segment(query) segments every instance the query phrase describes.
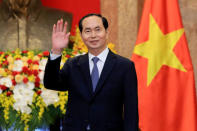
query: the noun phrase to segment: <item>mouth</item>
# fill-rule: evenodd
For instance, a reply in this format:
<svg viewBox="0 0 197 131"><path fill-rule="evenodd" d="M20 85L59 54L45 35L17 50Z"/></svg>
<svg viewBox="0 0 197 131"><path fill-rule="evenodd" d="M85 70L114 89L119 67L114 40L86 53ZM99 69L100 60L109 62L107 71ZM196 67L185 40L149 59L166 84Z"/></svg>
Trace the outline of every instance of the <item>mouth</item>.
<svg viewBox="0 0 197 131"><path fill-rule="evenodd" d="M98 40L91 40L90 43L92 44L96 44L100 41Z"/></svg>

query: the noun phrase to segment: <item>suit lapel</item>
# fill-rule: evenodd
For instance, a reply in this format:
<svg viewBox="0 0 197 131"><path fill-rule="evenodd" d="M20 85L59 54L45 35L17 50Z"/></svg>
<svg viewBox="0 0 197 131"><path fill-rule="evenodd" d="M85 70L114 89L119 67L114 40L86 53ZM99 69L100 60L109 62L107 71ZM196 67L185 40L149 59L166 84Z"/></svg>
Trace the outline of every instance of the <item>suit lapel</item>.
<svg viewBox="0 0 197 131"><path fill-rule="evenodd" d="M114 53L112 53L109 49L109 52L106 60L101 74L97 85L96 89L94 93L94 97L102 88L104 83L108 77L113 68L115 64L115 59L116 57Z"/></svg>
<svg viewBox="0 0 197 131"><path fill-rule="evenodd" d="M81 56L78 62L78 66L80 67L80 71L81 71L84 77L83 77L87 85L87 88L90 96L92 96L92 90L93 92L92 87L92 83L90 75L89 67L89 63L88 54L83 55L85 56Z"/></svg>

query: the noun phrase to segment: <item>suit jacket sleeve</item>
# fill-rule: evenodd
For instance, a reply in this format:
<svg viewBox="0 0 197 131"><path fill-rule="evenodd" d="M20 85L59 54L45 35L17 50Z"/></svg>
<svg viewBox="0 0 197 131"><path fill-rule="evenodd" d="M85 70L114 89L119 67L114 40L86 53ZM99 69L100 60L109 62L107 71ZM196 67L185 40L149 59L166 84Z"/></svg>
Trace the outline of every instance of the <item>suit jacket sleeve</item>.
<svg viewBox="0 0 197 131"><path fill-rule="evenodd" d="M68 89L67 82L68 84L69 74L69 60L67 60L67 61L64 65L62 69L60 71L60 67L61 57L58 58L54 60L50 60L50 58L48 58L48 61L45 68L44 80L44 84L45 88L53 90L62 91L67 91Z"/></svg>
<svg viewBox="0 0 197 131"><path fill-rule="evenodd" d="M131 61L126 72L124 82L124 131L138 131L138 105L137 88L137 78L134 63L132 62Z"/></svg>

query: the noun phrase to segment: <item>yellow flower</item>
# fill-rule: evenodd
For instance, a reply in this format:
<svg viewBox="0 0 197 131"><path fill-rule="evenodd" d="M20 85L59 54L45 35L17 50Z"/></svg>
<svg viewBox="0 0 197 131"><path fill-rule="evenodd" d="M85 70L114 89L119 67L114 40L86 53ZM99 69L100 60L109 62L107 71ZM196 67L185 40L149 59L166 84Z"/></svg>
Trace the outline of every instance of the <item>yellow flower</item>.
<svg viewBox="0 0 197 131"><path fill-rule="evenodd" d="M9 64L8 67L9 70L12 70L14 66L13 64Z"/></svg>
<svg viewBox="0 0 197 131"><path fill-rule="evenodd" d="M14 62L14 58L13 57L9 55L7 58L7 61L10 63L8 64L13 64Z"/></svg>
<svg viewBox="0 0 197 131"><path fill-rule="evenodd" d="M33 60L36 61L40 61L40 57L38 57L37 55L33 57Z"/></svg>
<svg viewBox="0 0 197 131"><path fill-rule="evenodd" d="M7 97L6 92L5 92L1 94L0 95L0 104L3 108L4 118L6 123L9 123L9 113L10 107L13 107L14 100L13 96Z"/></svg>
<svg viewBox="0 0 197 131"><path fill-rule="evenodd" d="M15 77L15 81L18 83L21 83L23 79L23 76L19 74L18 73Z"/></svg>
<svg viewBox="0 0 197 131"><path fill-rule="evenodd" d="M111 49L112 52L117 53L115 49L115 45L112 43L108 43L108 48Z"/></svg>
<svg viewBox="0 0 197 131"><path fill-rule="evenodd" d="M14 76L13 75L8 75L8 78L12 79L10 80L14 79Z"/></svg>
<svg viewBox="0 0 197 131"><path fill-rule="evenodd" d="M37 95L38 94L34 93L33 100L34 104L35 102L37 107L38 106L40 109L38 115L38 119L41 119L45 110L44 110L46 106L46 105L42 97Z"/></svg>
<svg viewBox="0 0 197 131"><path fill-rule="evenodd" d="M31 82L35 82L35 76L33 75L29 76L28 75L28 80Z"/></svg>
<svg viewBox="0 0 197 131"><path fill-rule="evenodd" d="M42 84L40 84L40 88L44 88L44 85Z"/></svg>
<svg viewBox="0 0 197 131"><path fill-rule="evenodd" d="M28 67L28 63L27 62L23 62L23 66Z"/></svg>
<svg viewBox="0 0 197 131"><path fill-rule="evenodd" d="M21 58L22 56L20 54L16 55L18 54L14 55L14 59Z"/></svg>
<svg viewBox="0 0 197 131"><path fill-rule="evenodd" d="M28 123L30 120L31 119L31 115L23 113L21 116L21 119L24 123L25 124L24 131L28 131L29 126Z"/></svg>
<svg viewBox="0 0 197 131"><path fill-rule="evenodd" d="M28 58L32 59L34 56L34 52L32 51L30 51L26 54L28 54Z"/></svg>
<svg viewBox="0 0 197 131"><path fill-rule="evenodd" d="M4 76L6 72L5 73L5 69L1 68L0 69L0 76Z"/></svg>
<svg viewBox="0 0 197 131"><path fill-rule="evenodd" d="M18 47L15 51L16 56L17 55L20 55L21 53L21 51Z"/></svg>
<svg viewBox="0 0 197 131"><path fill-rule="evenodd" d="M24 56L20 59L24 62L27 62L28 61L28 57Z"/></svg>

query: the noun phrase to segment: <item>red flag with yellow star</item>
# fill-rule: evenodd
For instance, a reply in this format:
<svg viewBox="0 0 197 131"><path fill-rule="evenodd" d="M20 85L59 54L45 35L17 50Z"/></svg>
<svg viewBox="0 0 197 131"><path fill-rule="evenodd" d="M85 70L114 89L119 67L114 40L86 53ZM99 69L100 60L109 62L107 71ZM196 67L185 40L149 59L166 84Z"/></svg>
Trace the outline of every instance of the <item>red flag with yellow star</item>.
<svg viewBox="0 0 197 131"><path fill-rule="evenodd" d="M195 84L194 80L193 69L185 35L185 32L182 24L181 19L179 8L177 0L145 0L143 12L141 22L137 39L133 54L132 59L135 63L138 79L138 86L139 108L139 126L142 131L197 131L197 112L195 88Z"/></svg>

